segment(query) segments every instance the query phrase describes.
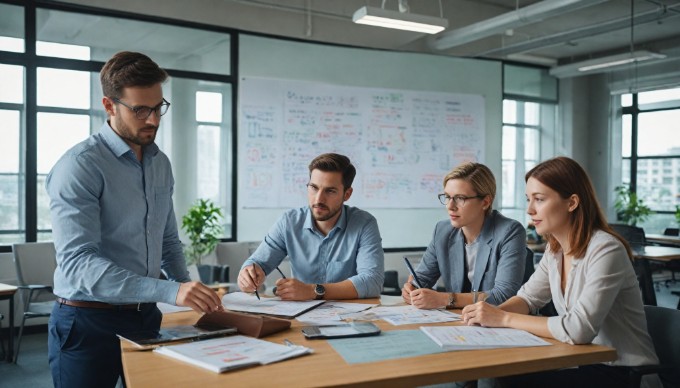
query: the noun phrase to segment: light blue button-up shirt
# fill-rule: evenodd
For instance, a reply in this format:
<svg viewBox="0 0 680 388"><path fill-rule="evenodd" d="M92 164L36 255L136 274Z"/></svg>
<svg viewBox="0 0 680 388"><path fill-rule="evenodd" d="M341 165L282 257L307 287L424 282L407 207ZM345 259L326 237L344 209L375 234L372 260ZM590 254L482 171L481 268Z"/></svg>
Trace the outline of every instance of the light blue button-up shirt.
<svg viewBox="0 0 680 388"><path fill-rule="evenodd" d="M144 147L142 162L138 161L132 149L105 123L99 132L73 147L62 156L47 177L46 188L49 196L54 240L57 253L57 267L54 277L54 294L64 298L83 301L97 301L115 304L150 302L162 302L175 304L180 282L189 281L181 243L179 239L172 201L174 181L169 160L154 143ZM159 280L162 268L170 280Z"/></svg>
<svg viewBox="0 0 680 388"><path fill-rule="evenodd" d="M255 263L268 274L276 268L287 255L290 259L293 277L306 284L327 283L336 283L349 279L353 284L360 298L378 297L382 289L384 277L384 253L381 243L381 238L376 219L369 213L354 207L343 205L341 214L336 224L325 237L314 225L309 207L287 210L273 226L258 248L242 267Z"/></svg>

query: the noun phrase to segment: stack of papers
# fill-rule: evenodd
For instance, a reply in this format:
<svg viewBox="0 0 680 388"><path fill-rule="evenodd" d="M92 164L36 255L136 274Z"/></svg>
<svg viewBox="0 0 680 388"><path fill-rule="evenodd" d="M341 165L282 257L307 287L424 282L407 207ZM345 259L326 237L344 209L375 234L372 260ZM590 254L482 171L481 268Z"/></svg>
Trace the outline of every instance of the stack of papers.
<svg viewBox="0 0 680 388"><path fill-rule="evenodd" d="M302 346L285 346L258 339L238 335L229 337L156 348L154 352L180 360L218 373L253 365L264 365L307 354L312 353L312 349Z"/></svg>
<svg viewBox="0 0 680 388"><path fill-rule="evenodd" d="M324 300L296 301L284 301L277 297L263 297L259 299L254 295L241 292L225 294L222 299L222 303L225 308L229 310L236 311L270 315L288 319L292 319L324 303Z"/></svg>
<svg viewBox="0 0 680 388"><path fill-rule="evenodd" d="M552 344L528 332L521 330L506 328L488 328L476 326L436 326L432 327L421 327L420 329L432 339L436 343L444 349L449 350L465 350L519 347L548 346Z"/></svg>

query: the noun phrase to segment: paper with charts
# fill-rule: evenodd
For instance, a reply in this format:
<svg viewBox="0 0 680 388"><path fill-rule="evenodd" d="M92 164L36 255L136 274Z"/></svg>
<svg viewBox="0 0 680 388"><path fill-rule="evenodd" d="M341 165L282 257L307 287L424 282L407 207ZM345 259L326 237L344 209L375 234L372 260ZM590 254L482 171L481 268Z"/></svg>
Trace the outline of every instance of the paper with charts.
<svg viewBox="0 0 680 388"><path fill-rule="evenodd" d="M287 346L244 336L239 335L231 337L200 341L177 345L159 347L153 351L218 373L253 365L264 365L307 354L312 353L312 349L298 345Z"/></svg>
<svg viewBox="0 0 680 388"><path fill-rule="evenodd" d="M457 321L461 319L459 314L443 310L431 310L419 309L411 305L405 305L403 306L378 306L362 312L350 314L345 314L341 316L342 319L351 320L370 320L381 319L395 326L411 324L415 324L432 323Z"/></svg>
<svg viewBox="0 0 680 388"><path fill-rule="evenodd" d="M340 323L343 315L354 313L366 310L377 305L373 304L353 303L333 301L328 301L320 306L297 317L296 319L301 322L310 325L332 325Z"/></svg>
<svg viewBox="0 0 680 388"><path fill-rule="evenodd" d="M267 297L261 296L260 300L253 294L249 294L241 292L236 292L223 295L222 305L227 309L235 311L263 314L281 317L291 319L324 303L324 300L298 301L284 301L277 297Z"/></svg>
<svg viewBox="0 0 680 388"><path fill-rule="evenodd" d="M522 330L507 328L488 328L476 326L432 326L419 328L424 332L436 343L443 348L449 350L463 350L520 347L547 346L552 344L528 332Z"/></svg>

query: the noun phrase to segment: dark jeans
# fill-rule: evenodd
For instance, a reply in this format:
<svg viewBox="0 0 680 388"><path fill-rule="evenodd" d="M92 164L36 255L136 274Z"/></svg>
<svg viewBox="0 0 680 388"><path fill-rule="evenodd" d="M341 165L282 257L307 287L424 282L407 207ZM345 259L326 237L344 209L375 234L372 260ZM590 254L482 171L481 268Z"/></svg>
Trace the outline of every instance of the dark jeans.
<svg viewBox="0 0 680 388"><path fill-rule="evenodd" d="M616 388L628 386L629 367L610 366L602 364L594 364L573 368L533 373L521 375L498 378L499 385L503 387L533 387L570 388L579 387Z"/></svg>
<svg viewBox="0 0 680 388"><path fill-rule="evenodd" d="M118 378L123 376L120 343L116 334L144 330L158 330L162 319L162 314L154 304L146 305L141 311L86 308L74 307L56 303L49 320L48 351L49 362L54 384L56 388L67 387L115 387Z"/></svg>

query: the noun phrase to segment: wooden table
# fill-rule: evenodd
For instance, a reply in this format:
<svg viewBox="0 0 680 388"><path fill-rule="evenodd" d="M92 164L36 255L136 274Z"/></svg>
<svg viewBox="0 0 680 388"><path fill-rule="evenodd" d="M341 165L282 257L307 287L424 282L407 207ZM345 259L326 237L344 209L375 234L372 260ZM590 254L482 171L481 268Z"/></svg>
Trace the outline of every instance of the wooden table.
<svg viewBox="0 0 680 388"><path fill-rule="evenodd" d="M0 283L0 300L9 300L9 330L8 349L6 353L6 358L7 362L13 362L13 350L14 328L14 296L17 290L16 286Z"/></svg>
<svg viewBox="0 0 680 388"><path fill-rule="evenodd" d="M285 338L314 349L314 354L273 364L217 374L152 352L135 350L126 343L122 343L122 359L127 387L183 386L212 387L237 386L271 386L294 387L330 386L415 386L457 381L462 381L555 369L616 360L615 349L597 345L570 345L549 339L553 346L451 352L375 362L349 365L325 340L305 340L300 331L301 324L293 319L292 329L263 338L271 342L282 343ZM163 325L194 324L198 318L198 314L192 311L164 315ZM416 330L420 325L393 326L383 321L376 321L383 330ZM377 300L364 300L368 303L377 303Z"/></svg>
<svg viewBox="0 0 680 388"><path fill-rule="evenodd" d="M676 260L680 260L680 247L652 246L645 246L641 248L634 249L635 265L639 270L643 300L644 304L656 306L657 304L653 283L651 270L649 261L662 261L666 262Z"/></svg>
<svg viewBox="0 0 680 388"><path fill-rule="evenodd" d="M680 236L673 236L658 234L645 234L645 237L648 243L654 243L659 244L676 246L680 247Z"/></svg>

